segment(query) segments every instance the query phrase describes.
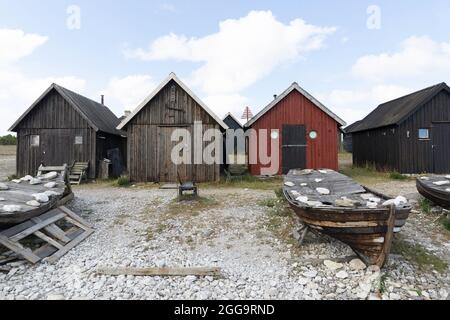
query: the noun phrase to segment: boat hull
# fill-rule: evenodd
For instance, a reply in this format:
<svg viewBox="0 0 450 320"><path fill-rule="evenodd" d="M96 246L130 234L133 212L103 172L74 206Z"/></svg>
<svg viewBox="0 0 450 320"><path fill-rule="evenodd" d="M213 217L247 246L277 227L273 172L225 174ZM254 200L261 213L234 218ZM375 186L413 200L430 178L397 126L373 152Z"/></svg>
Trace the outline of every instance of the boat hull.
<svg viewBox="0 0 450 320"><path fill-rule="evenodd" d="M443 191L436 188L433 188L429 186L424 182L419 179L416 179L416 187L419 193L424 197L436 204L444 208L450 208L450 192Z"/></svg>
<svg viewBox="0 0 450 320"><path fill-rule="evenodd" d="M356 211L342 210L342 212L333 211L329 211L325 209L307 208L300 207L290 202L291 207L303 223L309 227L324 234L332 237L350 246L366 265L377 265L381 267L386 263L393 237L395 224L395 209L376 210L372 212L362 211Z"/></svg>

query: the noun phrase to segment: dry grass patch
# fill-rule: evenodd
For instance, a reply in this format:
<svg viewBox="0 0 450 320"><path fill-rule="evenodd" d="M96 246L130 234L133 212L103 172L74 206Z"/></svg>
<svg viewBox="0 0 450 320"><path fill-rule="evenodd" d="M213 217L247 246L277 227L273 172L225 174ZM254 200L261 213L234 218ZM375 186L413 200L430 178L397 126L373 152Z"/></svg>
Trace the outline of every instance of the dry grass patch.
<svg viewBox="0 0 450 320"><path fill-rule="evenodd" d="M14 145L0 145L0 156L12 156L16 155L16 146Z"/></svg>
<svg viewBox="0 0 450 320"><path fill-rule="evenodd" d="M401 238L394 240L391 251L394 254L398 254L402 256L407 260L415 265L422 270L428 270L433 269L441 273L445 272L449 269L447 263L437 256L427 250L426 248L419 244L409 242Z"/></svg>

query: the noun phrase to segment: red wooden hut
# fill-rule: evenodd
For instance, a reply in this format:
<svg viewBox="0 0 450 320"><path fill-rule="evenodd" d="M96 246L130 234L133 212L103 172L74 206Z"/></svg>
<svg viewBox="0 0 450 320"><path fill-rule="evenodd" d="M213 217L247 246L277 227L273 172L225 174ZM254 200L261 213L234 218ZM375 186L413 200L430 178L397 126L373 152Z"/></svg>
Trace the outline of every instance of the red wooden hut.
<svg viewBox="0 0 450 320"><path fill-rule="evenodd" d="M315 169L326 168L338 170L339 127L345 126L345 122L302 88L295 81L291 86L275 99L255 116L245 125L246 129L267 129L269 133L274 129L278 129L279 136L273 135L267 139L268 149L270 154L270 139L279 138L279 166L278 175L285 174L291 169ZM251 175L261 175L261 169L269 165L262 165L259 159L256 164L248 164Z"/></svg>

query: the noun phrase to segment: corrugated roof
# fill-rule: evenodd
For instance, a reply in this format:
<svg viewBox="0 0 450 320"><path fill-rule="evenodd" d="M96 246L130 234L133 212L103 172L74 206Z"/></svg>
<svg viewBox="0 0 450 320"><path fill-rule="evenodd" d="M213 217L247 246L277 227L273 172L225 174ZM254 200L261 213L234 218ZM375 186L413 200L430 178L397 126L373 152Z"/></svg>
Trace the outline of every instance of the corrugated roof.
<svg viewBox="0 0 450 320"><path fill-rule="evenodd" d="M250 127L254 123L261 117L280 102L283 99L294 90L296 90L305 97L309 100L316 106L327 114L332 118L339 124L342 126L346 125L345 121L339 117L310 94L308 92L298 85L295 81L290 87L285 90L282 94L278 96L268 105L245 124L245 127Z"/></svg>
<svg viewBox="0 0 450 320"><path fill-rule="evenodd" d="M17 126L50 91L54 89L70 104L77 110L80 114L96 131L100 131L117 135L125 135L125 133L116 129L117 125L121 122L119 120L110 109L103 105L70 90L56 84L52 84L30 107L14 124L8 131L14 131Z"/></svg>
<svg viewBox="0 0 450 320"><path fill-rule="evenodd" d="M355 132L364 131L387 126L398 125L405 120L422 105L427 102L442 90L444 89L450 92L450 88L444 82L436 85L429 87L382 104L380 105L367 116L357 125L347 132Z"/></svg>

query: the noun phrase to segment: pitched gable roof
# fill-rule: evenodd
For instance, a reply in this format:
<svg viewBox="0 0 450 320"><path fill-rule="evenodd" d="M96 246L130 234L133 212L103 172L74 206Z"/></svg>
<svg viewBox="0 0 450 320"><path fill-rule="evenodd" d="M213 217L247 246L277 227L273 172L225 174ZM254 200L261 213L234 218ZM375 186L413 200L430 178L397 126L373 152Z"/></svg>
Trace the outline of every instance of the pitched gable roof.
<svg viewBox="0 0 450 320"><path fill-rule="evenodd" d="M348 126L343 129L344 134L345 133L349 133L360 124L362 120L359 120L355 122Z"/></svg>
<svg viewBox="0 0 450 320"><path fill-rule="evenodd" d="M236 118L232 113L227 113L223 120L226 125L231 129L236 129L243 128L242 124Z"/></svg>
<svg viewBox="0 0 450 320"><path fill-rule="evenodd" d="M56 90L89 124L94 130L118 135L122 135L125 133L116 129L119 122L119 120L110 109L103 105L56 84L52 84L22 115L12 126L8 131L14 131L19 124L52 90Z"/></svg>
<svg viewBox="0 0 450 320"><path fill-rule="evenodd" d="M172 80L174 81L194 99L224 130L228 129L228 126L209 109L186 85L172 72L166 79L162 81L158 87L142 102L137 108L118 125L117 129L121 130L150 102L168 83Z"/></svg>
<svg viewBox="0 0 450 320"><path fill-rule="evenodd" d="M288 95L294 90L296 90L310 101L316 106L327 114L342 126L346 125L345 121L340 118L311 95L307 91L302 88L295 82L268 105L245 124L245 127L249 127L253 124L266 113L279 103L283 99Z"/></svg>
<svg viewBox="0 0 450 320"><path fill-rule="evenodd" d="M358 125L351 129L351 132L355 132L369 130L392 125L398 125L408 118L413 113L420 107L426 103L442 90L447 90L450 94L450 89L444 82L439 84L435 85L387 102L380 105L362 120Z"/></svg>

